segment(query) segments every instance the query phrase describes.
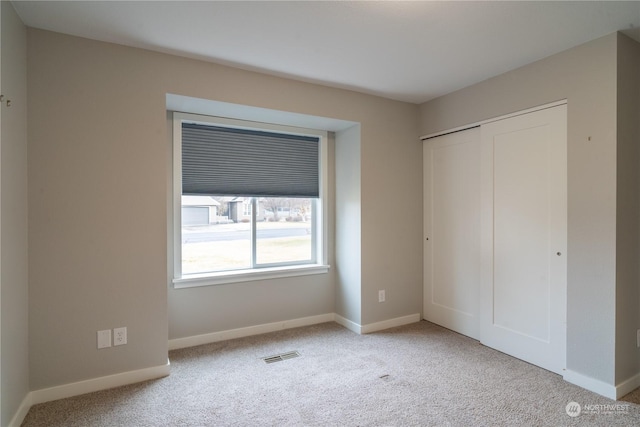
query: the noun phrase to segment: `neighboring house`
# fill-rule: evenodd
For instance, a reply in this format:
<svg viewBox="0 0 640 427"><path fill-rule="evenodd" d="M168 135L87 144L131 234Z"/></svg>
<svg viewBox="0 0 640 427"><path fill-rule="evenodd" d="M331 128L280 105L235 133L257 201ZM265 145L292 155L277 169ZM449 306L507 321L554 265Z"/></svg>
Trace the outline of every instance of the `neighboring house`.
<svg viewBox="0 0 640 427"><path fill-rule="evenodd" d="M218 209L220 203L209 196L182 196L182 221L183 225L203 225L214 224L219 221L218 214Z"/></svg>
<svg viewBox="0 0 640 427"><path fill-rule="evenodd" d="M234 197L227 200L229 210L229 220L236 222L246 222L251 220L251 198L247 197ZM265 217L265 211L259 200L257 204L256 221L264 221Z"/></svg>

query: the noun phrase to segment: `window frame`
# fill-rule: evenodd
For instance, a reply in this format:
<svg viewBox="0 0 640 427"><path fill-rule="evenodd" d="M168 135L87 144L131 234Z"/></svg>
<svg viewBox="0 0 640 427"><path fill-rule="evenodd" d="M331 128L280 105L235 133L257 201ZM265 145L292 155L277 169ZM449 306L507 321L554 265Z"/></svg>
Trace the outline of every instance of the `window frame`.
<svg viewBox="0 0 640 427"><path fill-rule="evenodd" d="M173 246L172 281L174 288L184 288L298 276L327 273L330 268L327 264L328 242L328 202L327 198L328 166L328 131L212 116L177 112L173 112L172 192L172 225ZM315 262L307 263L295 262L247 269L210 272L194 274L182 274L182 152L182 122L282 133L319 137L319 196L315 204L312 227L315 234L315 243L311 250L315 255ZM255 228L255 206L252 206L253 226ZM251 249L255 252L255 246Z"/></svg>

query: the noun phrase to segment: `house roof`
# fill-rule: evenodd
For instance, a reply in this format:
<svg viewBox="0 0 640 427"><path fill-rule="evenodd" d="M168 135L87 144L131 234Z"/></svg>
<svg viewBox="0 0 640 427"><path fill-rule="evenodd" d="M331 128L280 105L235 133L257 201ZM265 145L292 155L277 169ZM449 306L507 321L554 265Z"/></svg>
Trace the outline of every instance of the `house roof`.
<svg viewBox="0 0 640 427"><path fill-rule="evenodd" d="M182 195L182 206L220 206L220 203L211 197L209 196L202 196L186 195Z"/></svg>

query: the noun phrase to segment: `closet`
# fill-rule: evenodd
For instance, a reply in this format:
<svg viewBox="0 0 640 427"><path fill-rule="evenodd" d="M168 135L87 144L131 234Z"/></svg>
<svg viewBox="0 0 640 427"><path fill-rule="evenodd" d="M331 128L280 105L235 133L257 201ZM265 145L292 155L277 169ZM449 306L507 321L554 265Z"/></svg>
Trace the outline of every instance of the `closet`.
<svg viewBox="0 0 640 427"><path fill-rule="evenodd" d="M424 318L475 339L486 345L559 374L566 366L566 255L567 199L566 104L538 108L483 122L469 129L427 139L424 144Z"/></svg>

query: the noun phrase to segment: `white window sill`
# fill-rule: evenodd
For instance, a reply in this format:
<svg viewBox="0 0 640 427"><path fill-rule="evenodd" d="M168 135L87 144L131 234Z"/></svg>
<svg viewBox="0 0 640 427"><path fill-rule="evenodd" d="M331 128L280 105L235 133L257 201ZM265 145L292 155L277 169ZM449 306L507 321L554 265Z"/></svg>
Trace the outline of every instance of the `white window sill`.
<svg viewBox="0 0 640 427"><path fill-rule="evenodd" d="M174 288L178 289L196 287L217 285L233 283L299 276L321 274L327 273L330 267L329 265L313 264L306 264L304 265L290 266L238 271L228 271L224 272L186 275L179 278L173 279Z"/></svg>

